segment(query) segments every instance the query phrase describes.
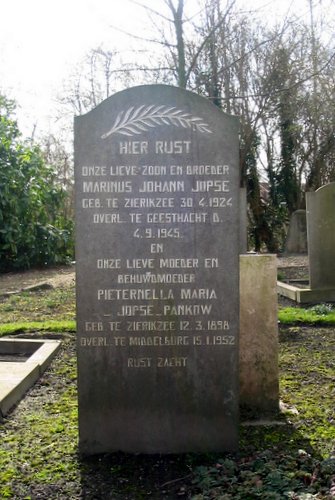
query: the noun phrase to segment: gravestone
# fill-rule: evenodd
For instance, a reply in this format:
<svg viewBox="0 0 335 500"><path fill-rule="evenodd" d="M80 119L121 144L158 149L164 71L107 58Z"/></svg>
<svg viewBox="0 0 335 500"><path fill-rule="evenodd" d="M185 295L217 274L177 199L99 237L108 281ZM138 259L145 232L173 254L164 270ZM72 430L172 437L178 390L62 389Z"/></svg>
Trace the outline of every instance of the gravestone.
<svg viewBox="0 0 335 500"><path fill-rule="evenodd" d="M306 193L307 225L310 284L310 289L331 289L335 292L335 218L335 182L323 186L316 191Z"/></svg>
<svg viewBox="0 0 335 500"><path fill-rule="evenodd" d="M88 114L75 118L76 243L78 364L79 417L79 448L84 454L116 451L150 453L209 452L237 449L238 435L239 247L240 243L239 212L238 120L226 115L205 99L185 90L163 85L149 85L125 90L109 98Z"/></svg>
<svg viewBox="0 0 335 500"><path fill-rule="evenodd" d="M291 217L286 240L285 245L285 254L294 254L307 253L307 236L306 215L306 211L301 209L293 212Z"/></svg>
<svg viewBox="0 0 335 500"><path fill-rule="evenodd" d="M278 282L278 292L287 297L300 303L306 303L335 302L335 261L334 257L335 239L335 181L320 188L314 192L306 192L307 241L309 266L309 286L295 286L289 283Z"/></svg>

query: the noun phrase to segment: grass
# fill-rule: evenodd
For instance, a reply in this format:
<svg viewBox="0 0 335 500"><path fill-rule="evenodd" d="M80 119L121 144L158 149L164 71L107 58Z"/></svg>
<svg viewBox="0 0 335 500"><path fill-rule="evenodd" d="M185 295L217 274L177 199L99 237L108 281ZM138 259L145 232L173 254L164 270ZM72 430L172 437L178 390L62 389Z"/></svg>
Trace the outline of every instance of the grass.
<svg viewBox="0 0 335 500"><path fill-rule="evenodd" d="M335 363L334 359L335 347L335 335L333 329L321 328L314 330L307 328L292 327L281 332L280 355L280 366L281 376L280 380L282 400L289 405L294 406L299 413L289 417L299 428L300 434L305 437L316 452L325 458L335 453L335 418L334 411L335 389Z"/></svg>
<svg viewBox="0 0 335 500"><path fill-rule="evenodd" d="M27 292L12 295L8 297L4 297L0 299L0 315L2 323L13 323L18 322L22 323L40 321L45 321L48 319L54 321L75 321L75 288L73 286L68 288L60 288Z"/></svg>
<svg viewBox="0 0 335 500"><path fill-rule="evenodd" d="M66 483L72 484L73 481L77 481L79 476L76 450L77 446L77 418L76 375L76 361L74 355L69 356L63 347L62 356L49 371L53 382L51 385L48 377L40 379L41 387L31 389L35 397L21 402L21 408L13 418L12 424L8 426L6 421L1 430L0 471L0 498L36 498L30 495L31 491L36 487L36 497L41 498L49 498L48 491L44 489L47 485L64 482L62 488L66 498L72 498L71 491L66 492ZM47 398L43 398L43 405L38 397L41 392L47 392ZM45 491L45 494L38 496L38 491ZM70 341L68 336L64 340L65 344Z"/></svg>
<svg viewBox="0 0 335 500"><path fill-rule="evenodd" d="M84 459L77 454L78 433L77 427L76 362L74 350L75 334L64 334L62 351L38 385L32 389L32 397L24 399L1 428L0 471L0 498L94 498L139 499L150 497L155 498L231 499L329 499L335 472L335 460L330 458L334 452L335 433L333 407L335 397L334 376L334 363L335 339L334 332L325 328L315 330L307 327L291 327L280 330L280 367L281 397L288 407L296 409L281 420L282 425L265 427L240 426L240 452L235 455L220 454L149 457L115 454ZM160 482L155 477L159 474Z"/></svg>
<svg viewBox="0 0 335 500"><path fill-rule="evenodd" d="M51 321L20 322L14 323L0 324L0 337L6 335L26 332L27 333L35 331L58 332L76 332L76 325L75 321L55 321L49 320Z"/></svg>
<svg viewBox="0 0 335 500"><path fill-rule="evenodd" d="M0 330L0 337L6 335L18 333L37 331L69 332L74 332L76 327L75 320L75 291L74 286L67 288L62 288L24 292L7 297L3 297L0 302L0 315L1 319Z"/></svg>
<svg viewBox="0 0 335 500"><path fill-rule="evenodd" d="M191 498L195 500L210 500L216 498L223 500L282 499L302 500L335 498L335 427L334 412L335 388L334 371L335 336L334 328L318 326L324 318L328 325L334 325L334 310L326 305L310 309L288 308L279 310L280 328L280 396L288 409L287 415L280 417L281 425L256 427L240 426L240 452L234 455L220 454L170 456L137 456L122 454L105 455L86 459L78 455L77 405L76 378L74 289L25 293L2 300L0 304L0 316L7 319L0 327L0 334L35 331L63 332L62 351L30 393L8 417L0 428L0 498L32 499L37 498L93 498L138 499Z"/></svg>
<svg viewBox="0 0 335 500"><path fill-rule="evenodd" d="M312 325L335 326L335 309L319 308L319 309L314 307L305 309L306 308L298 308L290 307L279 310L278 317L281 324L286 325L295 325L300 324L308 325Z"/></svg>
<svg viewBox="0 0 335 500"><path fill-rule="evenodd" d="M48 331L75 331L75 289L73 287L48 290L40 290L36 292L25 292L0 299L0 315L1 319L0 330L0 336L8 334L26 331L29 332L37 329ZM335 326L335 310L333 306L329 304L320 304L316 306L308 308L288 307L279 309L278 316L280 324L285 325L314 325Z"/></svg>

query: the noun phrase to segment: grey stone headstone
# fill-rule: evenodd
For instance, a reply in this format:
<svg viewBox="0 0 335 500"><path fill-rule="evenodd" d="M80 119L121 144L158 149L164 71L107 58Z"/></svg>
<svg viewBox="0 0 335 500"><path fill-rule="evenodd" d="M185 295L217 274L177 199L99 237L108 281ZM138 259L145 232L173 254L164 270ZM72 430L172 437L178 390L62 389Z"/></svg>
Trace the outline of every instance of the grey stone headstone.
<svg viewBox="0 0 335 500"><path fill-rule="evenodd" d="M226 115L206 100L188 91L162 85L134 87L112 96L88 114L75 118L76 241L78 361L79 429L80 450L86 454L117 451L151 453L206 452L237 449L238 435L239 239L239 206L238 119Z"/></svg>
<svg viewBox="0 0 335 500"><path fill-rule="evenodd" d="M307 235L306 214L305 210L300 209L292 213L286 240L285 245L285 254L294 254L307 253Z"/></svg>
<svg viewBox="0 0 335 500"><path fill-rule="evenodd" d="M310 289L317 289L335 289L335 181L330 184L323 186L316 191L306 193L307 225L308 248L310 280Z"/></svg>

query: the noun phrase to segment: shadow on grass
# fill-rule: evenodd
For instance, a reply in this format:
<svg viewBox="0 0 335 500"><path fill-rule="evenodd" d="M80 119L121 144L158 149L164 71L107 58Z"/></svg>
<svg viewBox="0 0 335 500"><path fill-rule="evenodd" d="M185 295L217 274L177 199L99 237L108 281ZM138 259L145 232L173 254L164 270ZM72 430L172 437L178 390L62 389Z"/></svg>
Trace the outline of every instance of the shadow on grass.
<svg viewBox="0 0 335 500"><path fill-rule="evenodd" d="M189 491L192 480L192 455L135 455L118 452L110 454L81 457L82 498L99 499L136 499L149 498L153 499L170 498L178 498L183 491Z"/></svg>
<svg viewBox="0 0 335 500"><path fill-rule="evenodd" d="M80 457L82 494L83 498L96 499L141 499L145 498L158 499L193 498L201 499L220 498L239 498L243 499L264 498L289 498L283 494L288 490L310 493L322 492L322 487L325 491L328 479L321 477L319 464L323 461L314 451L310 443L300 435L288 421L282 419L280 424L269 427L253 425L241 426L240 435L240 451L235 454L221 453L170 455L135 455L119 453ZM319 470L318 477L314 474Z"/></svg>

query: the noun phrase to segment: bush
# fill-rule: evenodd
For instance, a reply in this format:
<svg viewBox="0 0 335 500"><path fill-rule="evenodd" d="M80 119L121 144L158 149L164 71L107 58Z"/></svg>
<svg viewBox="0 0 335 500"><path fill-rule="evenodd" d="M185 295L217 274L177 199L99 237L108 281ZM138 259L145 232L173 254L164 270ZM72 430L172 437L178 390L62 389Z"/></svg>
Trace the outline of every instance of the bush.
<svg viewBox="0 0 335 500"><path fill-rule="evenodd" d="M62 217L62 206L67 195L57 184L56 176L53 167L46 164L39 147L21 139L19 130L16 121L11 118L15 107L13 102L0 95L0 245L0 272L66 262L73 255L73 222Z"/></svg>

